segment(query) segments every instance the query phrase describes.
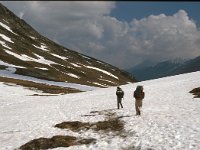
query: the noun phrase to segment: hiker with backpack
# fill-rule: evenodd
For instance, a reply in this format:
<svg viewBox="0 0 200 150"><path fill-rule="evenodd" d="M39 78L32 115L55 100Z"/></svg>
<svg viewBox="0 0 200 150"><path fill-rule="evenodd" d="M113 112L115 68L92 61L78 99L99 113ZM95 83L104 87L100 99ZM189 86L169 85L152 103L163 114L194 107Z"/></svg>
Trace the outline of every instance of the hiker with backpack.
<svg viewBox="0 0 200 150"><path fill-rule="evenodd" d="M124 91L119 87L117 87L116 96L117 94L117 104L118 110L121 105L121 108L123 108L122 102L122 98L124 97Z"/></svg>
<svg viewBox="0 0 200 150"><path fill-rule="evenodd" d="M140 115L141 114L141 110L140 110L142 107L142 100L144 99L145 95L145 93L143 91L143 86L139 86L141 85L137 86L136 90L134 92L133 96L135 99L135 103L136 115Z"/></svg>

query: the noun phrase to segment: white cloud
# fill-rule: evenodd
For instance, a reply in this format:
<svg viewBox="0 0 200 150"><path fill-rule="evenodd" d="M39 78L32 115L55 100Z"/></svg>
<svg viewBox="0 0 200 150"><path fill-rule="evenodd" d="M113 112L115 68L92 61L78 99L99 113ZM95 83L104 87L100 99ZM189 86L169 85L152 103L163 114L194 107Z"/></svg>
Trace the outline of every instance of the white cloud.
<svg viewBox="0 0 200 150"><path fill-rule="evenodd" d="M149 58L153 58L155 60L169 59L178 57L189 58L197 56L200 54L199 51L200 45L196 42L200 40L200 33L195 23L191 20L189 18L187 14L184 10L181 10L172 16L167 16L163 14L156 16L151 15L147 18L144 18L140 20L133 20L131 23L131 30L130 34L134 35L134 40L136 40L138 45L137 50L133 49L132 48L133 52L146 53Z"/></svg>
<svg viewBox="0 0 200 150"><path fill-rule="evenodd" d="M19 14L19 18L22 19L23 19L24 13L25 12L20 12Z"/></svg>
<svg viewBox="0 0 200 150"><path fill-rule="evenodd" d="M130 67L145 60L152 61L161 61L167 59L172 59L177 57L190 58L200 55L200 32L194 21L189 17L186 11L182 10L179 11L173 15L169 16L164 14L156 15L151 15L145 18L138 19L134 19L130 23L118 20L115 18L110 16L110 13L115 6L115 2L98 1L88 2L77 2L79 1L72 2L68 1L58 2L26 1L28 2L1 2L14 10L16 14L23 12L21 15L24 19L41 33L46 36L55 41L57 41L68 48L76 50L85 54L107 62L119 67L124 68Z"/></svg>

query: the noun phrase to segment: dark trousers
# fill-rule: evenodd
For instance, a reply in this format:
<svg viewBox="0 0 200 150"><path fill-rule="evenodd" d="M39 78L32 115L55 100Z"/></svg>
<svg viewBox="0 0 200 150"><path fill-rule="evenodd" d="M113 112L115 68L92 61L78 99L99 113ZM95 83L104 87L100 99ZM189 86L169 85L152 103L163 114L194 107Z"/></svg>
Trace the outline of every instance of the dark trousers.
<svg viewBox="0 0 200 150"><path fill-rule="evenodd" d="M121 102L122 102L122 98L119 98L118 96L117 100L117 104L118 110L121 104L121 108L123 108L123 106Z"/></svg>

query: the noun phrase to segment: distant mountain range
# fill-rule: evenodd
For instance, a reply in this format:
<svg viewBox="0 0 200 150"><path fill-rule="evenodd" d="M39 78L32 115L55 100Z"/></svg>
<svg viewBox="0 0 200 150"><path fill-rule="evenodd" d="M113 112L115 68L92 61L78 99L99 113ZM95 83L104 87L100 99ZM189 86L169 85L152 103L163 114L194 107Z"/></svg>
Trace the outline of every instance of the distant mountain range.
<svg viewBox="0 0 200 150"><path fill-rule="evenodd" d="M137 81L125 71L121 70L120 69L109 64L88 56L82 54L64 47L41 35L23 20L19 18L13 13L0 3L0 70L0 77L8 78L14 78L18 75L24 75L24 81L28 77L33 77L39 79L58 82L72 83L90 86L98 87L102 87L115 86L124 84Z"/></svg>
<svg viewBox="0 0 200 150"><path fill-rule="evenodd" d="M160 62L151 66L147 66L143 64L138 65L132 68L126 70L130 73L135 75L134 76L137 80L141 81L146 80L159 78L169 76L175 75L192 72L199 71L200 71L200 56L199 56L195 58L194 59L178 61L170 61L172 60Z"/></svg>

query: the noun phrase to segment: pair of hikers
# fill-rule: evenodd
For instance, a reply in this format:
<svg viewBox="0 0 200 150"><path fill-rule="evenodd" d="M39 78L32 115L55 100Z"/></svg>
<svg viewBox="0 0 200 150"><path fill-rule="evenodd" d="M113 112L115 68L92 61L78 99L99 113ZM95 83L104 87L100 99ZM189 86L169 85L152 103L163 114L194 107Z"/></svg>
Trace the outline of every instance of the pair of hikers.
<svg viewBox="0 0 200 150"><path fill-rule="evenodd" d="M135 91L134 90L133 96L135 99L135 103L136 115L141 115L141 111L140 110L142 106L142 100L143 100L145 95L143 91L143 86L139 85L139 87L138 85ZM116 96L117 94L117 106L118 110L121 104L121 108L123 108L122 101L123 96L124 98L124 91L119 87L117 87Z"/></svg>

